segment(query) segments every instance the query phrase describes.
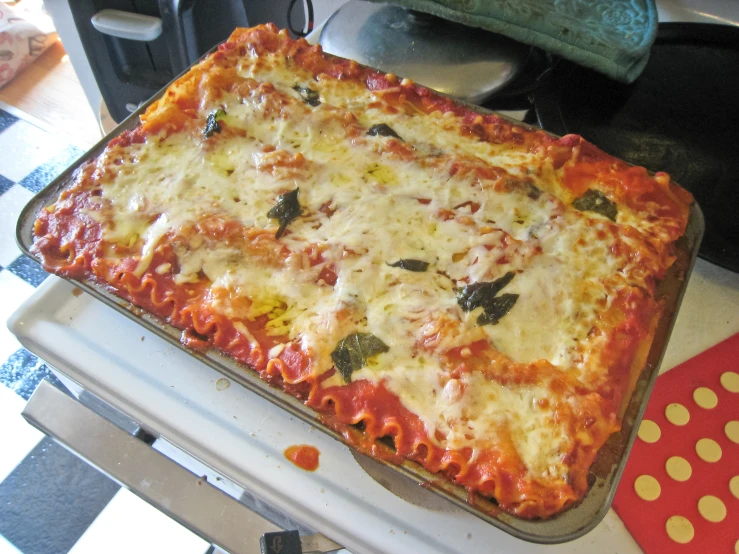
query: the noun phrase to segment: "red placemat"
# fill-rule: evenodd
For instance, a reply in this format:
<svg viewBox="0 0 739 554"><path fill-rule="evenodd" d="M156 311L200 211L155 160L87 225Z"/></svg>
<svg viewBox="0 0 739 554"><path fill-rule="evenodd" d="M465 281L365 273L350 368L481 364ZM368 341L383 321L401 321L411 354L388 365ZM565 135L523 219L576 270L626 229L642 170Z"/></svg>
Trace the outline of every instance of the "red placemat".
<svg viewBox="0 0 739 554"><path fill-rule="evenodd" d="M683 553L739 554L739 333L659 377L654 388L613 504L614 509L646 554Z"/></svg>

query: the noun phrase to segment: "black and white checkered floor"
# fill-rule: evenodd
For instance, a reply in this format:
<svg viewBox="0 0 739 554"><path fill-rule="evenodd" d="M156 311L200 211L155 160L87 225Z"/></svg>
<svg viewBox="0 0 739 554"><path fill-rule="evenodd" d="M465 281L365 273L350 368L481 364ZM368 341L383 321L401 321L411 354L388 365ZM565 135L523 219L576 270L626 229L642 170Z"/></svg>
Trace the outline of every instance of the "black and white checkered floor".
<svg viewBox="0 0 739 554"><path fill-rule="evenodd" d="M47 276L36 264L22 255L15 243L15 228L17 217L27 201L82 153L82 149L68 144L53 134L0 109L0 554L70 554L157 553L202 554L211 550L211 546L92 468L27 424L20 414L27 400L44 377L55 379L43 362L22 347L4 325L9 316Z"/></svg>

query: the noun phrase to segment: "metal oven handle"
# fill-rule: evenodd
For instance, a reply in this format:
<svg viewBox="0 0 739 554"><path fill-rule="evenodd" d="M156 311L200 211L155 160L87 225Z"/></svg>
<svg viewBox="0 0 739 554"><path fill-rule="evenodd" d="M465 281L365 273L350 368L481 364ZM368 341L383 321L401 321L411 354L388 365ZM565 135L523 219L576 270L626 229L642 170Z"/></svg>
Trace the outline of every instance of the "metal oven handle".
<svg viewBox="0 0 739 554"><path fill-rule="evenodd" d="M305 552L330 552L343 547L322 535L299 536L297 531L283 531L271 522L160 453L144 442L129 434L46 381L42 381L28 402L22 414L29 423L53 438L64 447L141 498L204 539L231 554L277 553L290 554Z"/></svg>
<svg viewBox="0 0 739 554"><path fill-rule="evenodd" d="M92 16L91 21L94 28L101 33L124 39L147 42L153 41L159 37L162 33L162 19L142 14L113 9L104 9Z"/></svg>

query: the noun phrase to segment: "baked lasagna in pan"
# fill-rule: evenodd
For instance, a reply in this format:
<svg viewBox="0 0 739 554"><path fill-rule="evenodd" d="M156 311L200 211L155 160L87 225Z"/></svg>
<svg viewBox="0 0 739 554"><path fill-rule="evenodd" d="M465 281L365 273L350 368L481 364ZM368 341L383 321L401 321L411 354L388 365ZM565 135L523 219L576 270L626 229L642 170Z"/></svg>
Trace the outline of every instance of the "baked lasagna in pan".
<svg viewBox="0 0 739 554"><path fill-rule="evenodd" d="M588 469L608 436L619 429L621 410L644 363L662 310L655 288L675 259L675 242L684 234L692 197L662 173L653 174L610 157L578 136L554 137L492 115L483 115L410 81L336 58L269 25L236 30L227 42L178 80L142 115L140 125L112 140L98 157L80 167L71 186L37 216L33 252L52 273L101 285L182 330L182 342L196 349L216 348L301 400L336 425L359 425L368 450L380 456L390 441L396 457L411 460L522 518L553 516L586 494Z"/></svg>

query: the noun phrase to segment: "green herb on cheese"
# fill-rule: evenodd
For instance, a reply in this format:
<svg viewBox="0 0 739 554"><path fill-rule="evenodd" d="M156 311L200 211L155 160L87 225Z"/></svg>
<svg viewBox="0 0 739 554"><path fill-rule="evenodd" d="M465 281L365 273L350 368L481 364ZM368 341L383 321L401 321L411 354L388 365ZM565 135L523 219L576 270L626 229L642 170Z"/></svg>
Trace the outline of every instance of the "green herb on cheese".
<svg viewBox="0 0 739 554"><path fill-rule="evenodd" d="M367 135L374 136L393 137L398 139L402 141L403 140L391 127L384 123L374 125L368 130Z"/></svg>
<svg viewBox="0 0 739 554"><path fill-rule="evenodd" d="M279 239L283 235L286 228L289 223L301 215L302 210L298 200L298 196L299 188L280 196L278 202L267 214L268 218L278 220L279 227L275 237Z"/></svg>
<svg viewBox="0 0 739 554"><path fill-rule="evenodd" d="M215 133L221 133L221 127L220 120L227 114L223 109L217 109L212 111L211 111L206 120L206 125L203 132L204 138L207 138L211 136Z"/></svg>
<svg viewBox="0 0 739 554"><path fill-rule="evenodd" d="M305 102L309 105L315 107L321 104L320 97L318 92L308 87L301 87L300 85L296 85L292 88L298 92Z"/></svg>
<svg viewBox="0 0 739 554"><path fill-rule="evenodd" d="M398 261L388 265L391 267L395 267L414 272L426 272L430 263L419 260L411 259L402 259Z"/></svg>
<svg viewBox="0 0 739 554"><path fill-rule="evenodd" d="M583 195L573 201L573 207L580 211L591 211L602 215L615 222L618 212L617 205L606 197L602 192L596 190L590 189Z"/></svg>
<svg viewBox="0 0 739 554"><path fill-rule="evenodd" d="M342 339L338 344L335 350L331 353L331 357L337 370L339 371L347 383L351 382L351 376L353 372L366 366L369 358L389 351L389 347L381 340L372 334L368 333L355 332Z"/></svg>
<svg viewBox="0 0 739 554"><path fill-rule="evenodd" d="M461 308L467 312L482 306L484 313L477 318L478 325L495 324L512 309L518 298L518 294L506 294L497 296L500 291L511 282L516 273L510 272L495 281L474 283L466 286L460 291L458 302Z"/></svg>

